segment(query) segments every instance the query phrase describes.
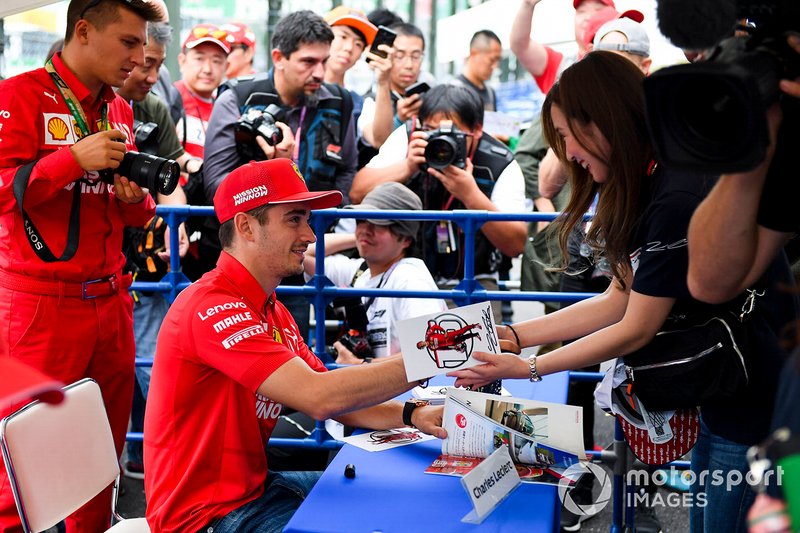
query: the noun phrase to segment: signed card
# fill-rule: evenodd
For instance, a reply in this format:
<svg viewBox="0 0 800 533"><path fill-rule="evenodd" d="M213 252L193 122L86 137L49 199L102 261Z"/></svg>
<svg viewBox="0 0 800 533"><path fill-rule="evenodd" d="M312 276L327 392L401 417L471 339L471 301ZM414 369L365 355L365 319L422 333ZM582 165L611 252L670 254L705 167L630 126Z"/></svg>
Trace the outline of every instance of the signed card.
<svg viewBox="0 0 800 533"><path fill-rule="evenodd" d="M408 382L417 381L455 370L468 368L480 364L470 356L476 351L499 353L499 342L490 302L479 303L400 321L397 325Z"/></svg>
<svg viewBox="0 0 800 533"><path fill-rule="evenodd" d="M426 434L415 428L404 427L395 429L371 431L342 438L343 441L362 449L372 452L381 451L419 442L423 442L437 437Z"/></svg>

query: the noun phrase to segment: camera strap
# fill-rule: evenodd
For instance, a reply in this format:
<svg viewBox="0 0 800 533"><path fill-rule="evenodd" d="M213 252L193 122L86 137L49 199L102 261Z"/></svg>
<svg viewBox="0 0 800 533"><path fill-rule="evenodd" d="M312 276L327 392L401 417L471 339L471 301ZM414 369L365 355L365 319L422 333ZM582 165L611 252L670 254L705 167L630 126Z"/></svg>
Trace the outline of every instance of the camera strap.
<svg viewBox="0 0 800 533"><path fill-rule="evenodd" d="M20 208L28 241L35 253L45 262L69 261L77 251L79 236L81 184L86 182L85 178L73 181L73 191L66 245L60 257L56 257L45 243L41 234L25 211L23 206L24 194L28 186L31 173L37 161L19 167L14 177L13 190L16 201ZM89 127L87 118L79 102L70 88L56 70L51 59L45 63L45 68L51 77L75 121L76 133L79 139L93 133ZM108 105L104 102L100 109L100 125L102 131L108 129Z"/></svg>
<svg viewBox="0 0 800 533"><path fill-rule="evenodd" d="M82 179L74 183L71 210L66 244L62 254L59 258L54 255L44 241L40 233L26 213L23 207L23 199L31 174L36 162L35 161L20 167L15 174L13 186L14 195L22 214L26 234L29 243L37 255L45 262L69 261L77 251L79 236L80 206L81 185Z"/></svg>

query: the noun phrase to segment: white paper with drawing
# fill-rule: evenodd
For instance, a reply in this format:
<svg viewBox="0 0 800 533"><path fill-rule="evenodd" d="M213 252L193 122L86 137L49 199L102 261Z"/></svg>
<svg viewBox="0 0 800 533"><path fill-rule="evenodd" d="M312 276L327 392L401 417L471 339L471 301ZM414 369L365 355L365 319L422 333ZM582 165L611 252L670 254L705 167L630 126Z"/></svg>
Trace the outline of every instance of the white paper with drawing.
<svg viewBox="0 0 800 533"><path fill-rule="evenodd" d="M471 356L476 351L499 353L499 341L489 301L422 316L400 321L397 325L408 381L416 381L455 370L469 368L478 364Z"/></svg>

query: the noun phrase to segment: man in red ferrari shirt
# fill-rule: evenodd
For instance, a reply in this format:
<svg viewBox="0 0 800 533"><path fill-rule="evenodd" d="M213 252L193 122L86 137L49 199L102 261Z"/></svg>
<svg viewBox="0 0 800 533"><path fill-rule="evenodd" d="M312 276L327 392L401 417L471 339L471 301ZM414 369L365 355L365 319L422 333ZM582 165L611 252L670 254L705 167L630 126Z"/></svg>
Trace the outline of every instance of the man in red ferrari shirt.
<svg viewBox="0 0 800 533"><path fill-rule="evenodd" d="M127 291L131 279L121 274L125 261L121 247L124 225L141 226L154 214L154 202L137 184L112 170L113 184L100 181L98 171L117 168L126 151L133 148L131 107L111 89L122 84L133 68L143 62L147 20L155 20L159 13L145 0L72 0L69 5L64 49L42 68L0 82L0 325L0 358L15 358L68 384L84 377L94 378L102 389L118 452L122 450L132 398L134 348L132 326L132 303ZM68 531L94 532L110 527L110 489L67 519ZM4 469L0 464L0 531L19 531L20 523Z"/></svg>
<svg viewBox="0 0 800 533"><path fill-rule="evenodd" d="M232 171L218 187L214 200L223 249L216 267L179 295L165 318L159 334L145 418L145 445L147 520L153 532L215 531L221 533L233 531L281 531L319 476L319 472L269 471L264 449L285 404L320 421L332 417L348 425L384 430L410 424L443 439L441 407L387 401L417 384L407 382L402 358L394 355L379 363L358 365L327 372L322 362L310 351L288 309L275 298L274 290L284 277L302 273L304 253L316 239L308 222L310 210L338 206L342 198L340 191L308 191L302 176L291 160L281 158L246 164Z"/></svg>

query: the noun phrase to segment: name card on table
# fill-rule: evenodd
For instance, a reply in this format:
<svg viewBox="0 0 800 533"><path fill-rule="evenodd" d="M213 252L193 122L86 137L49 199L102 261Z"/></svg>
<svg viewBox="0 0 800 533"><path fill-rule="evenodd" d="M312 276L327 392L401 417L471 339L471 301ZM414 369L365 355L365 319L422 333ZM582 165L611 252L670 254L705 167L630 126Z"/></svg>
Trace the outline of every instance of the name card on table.
<svg viewBox="0 0 800 533"><path fill-rule="evenodd" d="M463 518L461 522L479 524L521 483L519 475L509 453L508 446L504 444L472 470L461 478L462 485L466 491L473 505L473 510Z"/></svg>

